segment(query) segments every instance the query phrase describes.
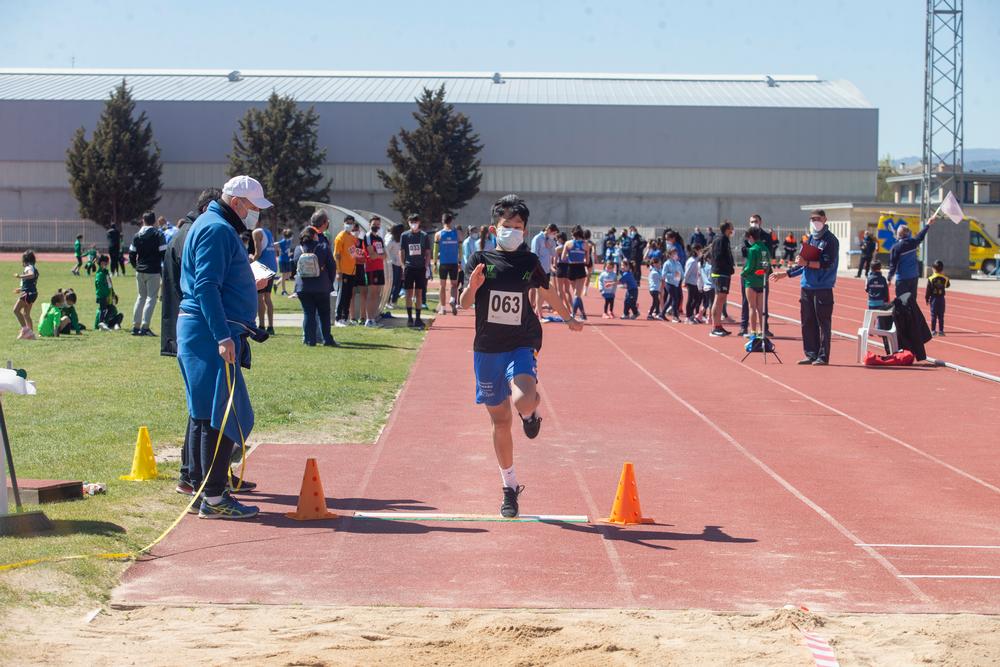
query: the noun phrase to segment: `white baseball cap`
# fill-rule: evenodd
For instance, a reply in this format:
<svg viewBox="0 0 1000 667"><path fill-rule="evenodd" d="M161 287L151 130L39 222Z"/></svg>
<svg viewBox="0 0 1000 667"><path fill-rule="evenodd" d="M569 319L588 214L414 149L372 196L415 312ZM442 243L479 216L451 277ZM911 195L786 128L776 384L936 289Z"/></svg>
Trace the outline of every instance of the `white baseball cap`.
<svg viewBox="0 0 1000 667"><path fill-rule="evenodd" d="M246 175L240 175L232 178L226 182L222 189L222 194L239 197L247 199L256 206L261 209L271 208L274 205L264 197L263 187L259 181Z"/></svg>

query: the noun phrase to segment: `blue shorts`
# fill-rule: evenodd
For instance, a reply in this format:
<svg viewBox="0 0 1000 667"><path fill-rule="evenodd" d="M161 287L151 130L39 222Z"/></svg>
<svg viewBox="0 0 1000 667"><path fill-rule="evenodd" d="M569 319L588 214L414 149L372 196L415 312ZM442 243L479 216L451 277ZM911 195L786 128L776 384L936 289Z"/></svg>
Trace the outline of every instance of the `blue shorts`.
<svg viewBox="0 0 1000 667"><path fill-rule="evenodd" d="M537 358L535 350L530 347L521 347L512 351L499 353L474 352L474 368L476 379L476 403L491 407L499 405L506 401L511 395L510 384L515 376L526 374L537 380Z"/></svg>

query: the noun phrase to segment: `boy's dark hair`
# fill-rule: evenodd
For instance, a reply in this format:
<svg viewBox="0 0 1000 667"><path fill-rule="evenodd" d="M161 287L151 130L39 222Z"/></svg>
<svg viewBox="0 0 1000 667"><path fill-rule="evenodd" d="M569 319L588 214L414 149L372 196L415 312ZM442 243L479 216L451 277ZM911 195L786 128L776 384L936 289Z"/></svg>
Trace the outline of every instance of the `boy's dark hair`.
<svg viewBox="0 0 1000 667"><path fill-rule="evenodd" d="M936 271L940 271L943 270L944 266L943 261L939 260L938 260L933 263L933 267Z"/></svg>
<svg viewBox="0 0 1000 667"><path fill-rule="evenodd" d="M733 224L730 220L726 220L720 224L719 229L724 236L726 232L733 228Z"/></svg>
<svg viewBox="0 0 1000 667"><path fill-rule="evenodd" d="M870 271L881 271L883 267L882 263L878 260L874 260L870 266Z"/></svg>
<svg viewBox="0 0 1000 667"><path fill-rule="evenodd" d="M415 221L417 222L421 222L421 218L419 214L413 213L407 217L407 222L411 223Z"/></svg>
<svg viewBox="0 0 1000 667"><path fill-rule="evenodd" d="M141 219L143 224L148 226L156 224L156 216L154 212L149 209L142 214Z"/></svg>
<svg viewBox="0 0 1000 667"><path fill-rule="evenodd" d="M502 218L507 219L517 216L527 225L530 213L525 201L515 194L509 194L497 199L492 208L491 217L494 223L498 222Z"/></svg>
<svg viewBox="0 0 1000 667"><path fill-rule="evenodd" d="M450 213L443 213L441 219L442 224L449 223L450 223L454 220L454 216Z"/></svg>
<svg viewBox="0 0 1000 667"><path fill-rule="evenodd" d="M26 250L22 255L22 264L29 264L34 265L36 262L35 253L31 250Z"/></svg>
<svg viewBox="0 0 1000 667"><path fill-rule="evenodd" d="M571 234L574 239L580 239L584 238L584 233L582 228L580 225L576 225L571 229Z"/></svg>
<svg viewBox="0 0 1000 667"><path fill-rule="evenodd" d="M762 235L760 227L749 227L745 233L746 238L751 239L756 242L760 240Z"/></svg>
<svg viewBox="0 0 1000 667"><path fill-rule="evenodd" d="M214 188L207 188L200 193L196 201L195 206L198 213L203 213L212 202L218 200L222 195L221 189L213 187Z"/></svg>
<svg viewBox="0 0 1000 667"><path fill-rule="evenodd" d="M63 293L66 303L72 305L76 303L77 299L76 292L72 289L68 287Z"/></svg>
<svg viewBox="0 0 1000 667"><path fill-rule="evenodd" d="M102 254L97 258L98 264L104 264L109 263L110 259L108 255Z"/></svg>
<svg viewBox="0 0 1000 667"><path fill-rule="evenodd" d="M370 225L376 221L381 222L381 218L377 215L373 215L369 220L369 225Z"/></svg>
<svg viewBox="0 0 1000 667"><path fill-rule="evenodd" d="M344 224L351 223L356 223L356 219L351 215L346 215L343 221Z"/></svg>
<svg viewBox="0 0 1000 667"><path fill-rule="evenodd" d="M545 227L546 231L553 232L557 232L559 231L558 226L554 223L550 223Z"/></svg>
<svg viewBox="0 0 1000 667"><path fill-rule="evenodd" d="M74 238L79 239L83 239L84 235L83 234L79 234Z"/></svg>
<svg viewBox="0 0 1000 667"><path fill-rule="evenodd" d="M692 254L698 254L702 249L702 245L697 243L691 247Z"/></svg>

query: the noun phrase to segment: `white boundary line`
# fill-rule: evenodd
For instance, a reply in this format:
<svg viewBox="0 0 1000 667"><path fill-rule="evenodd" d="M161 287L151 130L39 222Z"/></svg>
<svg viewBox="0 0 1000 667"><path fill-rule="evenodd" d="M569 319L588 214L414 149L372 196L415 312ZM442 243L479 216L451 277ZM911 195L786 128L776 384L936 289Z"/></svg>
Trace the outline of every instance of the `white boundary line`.
<svg viewBox="0 0 1000 667"><path fill-rule="evenodd" d="M681 397L619 346L598 327L593 327L594 331L601 336L623 356L669 395L723 438L738 451L796 498L811 509L855 545L863 543L856 535L815 502L806 496L794 486L743 446L729 433L720 427L691 404ZM888 560L872 548L860 547L896 579L901 581L912 594L924 603L931 603L932 599L909 580L901 578L901 574Z"/></svg>
<svg viewBox="0 0 1000 667"><path fill-rule="evenodd" d="M586 515L520 515L515 518L507 519L496 515L456 513L407 512L370 511L354 512L354 518L405 521L474 521L541 522L546 521L572 523L588 523L590 518Z"/></svg>
<svg viewBox="0 0 1000 667"><path fill-rule="evenodd" d="M863 543L854 545L860 547L885 548L907 548L930 549L936 548L949 549L1000 549L1000 545L958 545L936 544L882 544Z"/></svg>
<svg viewBox="0 0 1000 667"><path fill-rule="evenodd" d="M907 580L912 579L971 579L994 580L1000 580L1000 575L898 575L902 578Z"/></svg>

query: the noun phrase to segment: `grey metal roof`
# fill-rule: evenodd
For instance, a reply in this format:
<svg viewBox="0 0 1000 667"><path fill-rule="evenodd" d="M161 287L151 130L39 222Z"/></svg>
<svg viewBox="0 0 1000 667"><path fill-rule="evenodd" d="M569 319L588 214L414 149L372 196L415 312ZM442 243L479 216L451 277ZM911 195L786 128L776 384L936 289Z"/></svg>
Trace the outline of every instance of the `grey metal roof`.
<svg viewBox="0 0 1000 667"><path fill-rule="evenodd" d="M143 101L221 101L254 102L265 101L272 91L291 96L302 103L412 103L424 88L446 87L448 101L459 104L488 104L808 108L867 109L874 108L854 85L844 80L823 80L813 76L713 76L636 74L506 73L500 76L502 83L494 83L494 73L282 71L243 71L231 82L228 70L140 70L22 69L0 68L0 100L103 100L125 77L135 99Z"/></svg>

